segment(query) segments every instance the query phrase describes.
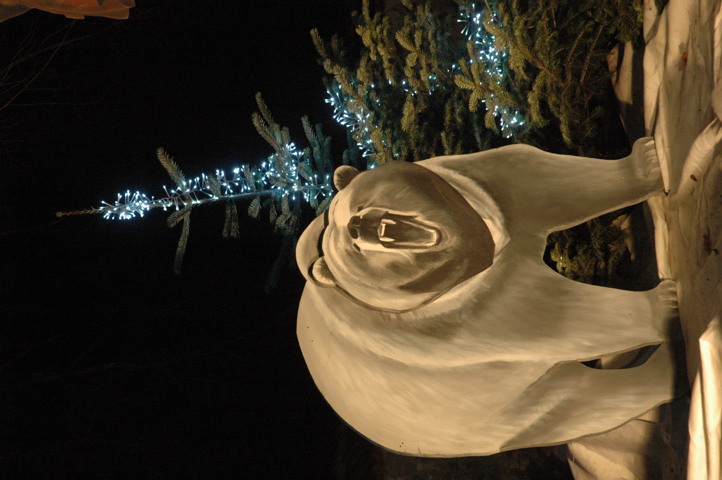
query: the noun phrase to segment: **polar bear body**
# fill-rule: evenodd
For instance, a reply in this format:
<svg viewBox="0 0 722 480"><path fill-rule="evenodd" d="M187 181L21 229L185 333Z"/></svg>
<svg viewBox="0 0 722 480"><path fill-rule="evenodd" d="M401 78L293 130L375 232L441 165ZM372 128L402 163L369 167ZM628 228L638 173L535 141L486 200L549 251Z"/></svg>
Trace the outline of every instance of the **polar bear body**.
<svg viewBox="0 0 722 480"><path fill-rule="evenodd" d="M441 179L469 205L461 208L477 236L464 237L450 250L465 266L459 270L447 270L460 279L449 286L440 282L437 293L426 283L414 286L411 304L395 300L404 290L387 290L371 276L363 285L343 269L347 251L380 247L371 240L353 247L361 237L354 214L377 204L395 210L402 219L403 203L383 204L383 189L364 196L363 205L354 205L355 190L366 190L365 178L388 184L388 192L398 192L406 166L387 176L384 167L345 179L325 222L320 216L302 235L297 252L298 264L308 280L299 308L298 335L306 363L319 389L341 417L370 440L397 452L428 456L484 455L515 448L560 443L613 428L674 397L674 362L666 342L672 309L659 298L674 295L673 283L665 282L650 292L632 292L577 283L552 272L542 261L547 235L624 206L635 204L660 191L663 186L651 139L638 140L630 157L612 161L557 155L520 144L474 154L429 159L413 165ZM448 232L418 212L424 202L411 208L422 227L398 236L414 256L434 240L470 231L459 225ZM644 365L632 369L603 371L586 367L579 362L655 344L662 344ZM458 206L458 200L439 183L437 193ZM379 291L367 297L362 291L377 286ZM387 238L384 227L378 226L378 239ZM384 308L384 291L388 296L393 308ZM465 258L473 256L475 245L480 259ZM337 240L350 232L350 240ZM384 275L383 264L376 277Z"/></svg>

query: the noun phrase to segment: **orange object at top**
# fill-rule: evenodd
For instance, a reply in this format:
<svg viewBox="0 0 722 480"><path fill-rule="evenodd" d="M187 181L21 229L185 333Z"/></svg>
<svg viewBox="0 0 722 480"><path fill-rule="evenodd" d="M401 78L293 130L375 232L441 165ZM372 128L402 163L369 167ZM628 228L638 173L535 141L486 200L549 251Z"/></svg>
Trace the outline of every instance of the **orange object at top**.
<svg viewBox="0 0 722 480"><path fill-rule="evenodd" d="M115 19L127 19L129 15L129 9L135 6L135 0L0 0L0 21L4 20L23 13L33 8L57 14L61 14L73 19L82 19L86 16L97 16Z"/></svg>

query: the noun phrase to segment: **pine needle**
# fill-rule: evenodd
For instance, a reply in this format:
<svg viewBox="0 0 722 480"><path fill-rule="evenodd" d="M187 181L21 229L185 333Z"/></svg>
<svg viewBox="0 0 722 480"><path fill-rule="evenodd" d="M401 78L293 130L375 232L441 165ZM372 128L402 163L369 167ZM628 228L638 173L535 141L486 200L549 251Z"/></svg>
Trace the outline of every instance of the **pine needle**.
<svg viewBox="0 0 722 480"><path fill-rule="evenodd" d="M258 196L253 199L248 208L248 215L254 219L258 217L261 208L260 197L259 198Z"/></svg>
<svg viewBox="0 0 722 480"><path fill-rule="evenodd" d="M257 190L255 179L253 177L250 166L248 164L244 164L243 168L243 172L246 183L249 188L251 192L256 192Z"/></svg>
<svg viewBox="0 0 722 480"><path fill-rule="evenodd" d="M311 38L312 36L312 41L316 50L320 57L324 59L329 57L328 53L325 47L324 41L321 38L317 29L315 28L310 31Z"/></svg>
<svg viewBox="0 0 722 480"><path fill-rule="evenodd" d="M269 207L269 221L271 224L275 224L277 216L277 210L275 206L275 201L272 200Z"/></svg>
<svg viewBox="0 0 722 480"><path fill-rule="evenodd" d="M317 216L324 212L328 207L333 197L328 196L317 207L315 212Z"/></svg>
<svg viewBox="0 0 722 480"><path fill-rule="evenodd" d="M227 202L225 215L225 219L223 233L223 238L240 238L240 232L238 215L238 211L235 203L231 202Z"/></svg>
<svg viewBox="0 0 722 480"><path fill-rule="evenodd" d="M183 173L175 161L167 153L162 147L159 147L156 152L157 157L161 164L166 170L171 178L175 183L178 188L183 188L185 181L185 177Z"/></svg>
<svg viewBox="0 0 722 480"><path fill-rule="evenodd" d="M217 197L221 197L222 195L220 184L219 180L216 174L211 174L207 176L209 188L212 194Z"/></svg>
<svg viewBox="0 0 722 480"><path fill-rule="evenodd" d="M273 149L277 152L281 152L281 148L271 132L269 125L265 122L262 116L259 113L255 112L251 115L252 122L260 136L270 144Z"/></svg>
<svg viewBox="0 0 722 480"><path fill-rule="evenodd" d="M176 252L174 263L174 273L179 276L182 272L182 266L189 236L190 228L190 216L189 214L183 217L183 224L181 236L180 236Z"/></svg>
<svg viewBox="0 0 722 480"><path fill-rule="evenodd" d="M181 209L174 212L168 217L167 222L168 226L172 228L178 224L181 220L190 214L193 207L193 203L188 203Z"/></svg>

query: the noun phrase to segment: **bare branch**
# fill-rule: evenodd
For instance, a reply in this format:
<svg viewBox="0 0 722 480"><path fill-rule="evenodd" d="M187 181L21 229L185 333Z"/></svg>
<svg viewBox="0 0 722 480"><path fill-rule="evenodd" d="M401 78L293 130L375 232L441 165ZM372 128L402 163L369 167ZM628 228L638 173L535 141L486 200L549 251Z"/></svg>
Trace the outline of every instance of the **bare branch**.
<svg viewBox="0 0 722 480"><path fill-rule="evenodd" d="M17 92L0 107L0 112L6 108L31 85L34 83L52 61L57 53L64 44L72 28L73 22L71 22L69 27L65 33L62 40L53 46L52 52L41 67L34 73L30 79L25 82L18 92Z"/></svg>

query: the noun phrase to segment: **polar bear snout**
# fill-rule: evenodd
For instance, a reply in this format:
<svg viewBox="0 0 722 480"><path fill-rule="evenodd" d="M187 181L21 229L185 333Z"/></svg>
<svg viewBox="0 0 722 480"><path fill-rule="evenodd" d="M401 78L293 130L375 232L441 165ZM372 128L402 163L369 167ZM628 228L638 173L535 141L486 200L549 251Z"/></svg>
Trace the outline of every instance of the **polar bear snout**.
<svg viewBox="0 0 722 480"><path fill-rule="evenodd" d="M356 246L362 250L409 249L428 249L439 245L441 238L441 233L438 228L420 220L416 216L397 213L383 209L370 207L362 210L351 217L347 225L347 229Z"/></svg>

